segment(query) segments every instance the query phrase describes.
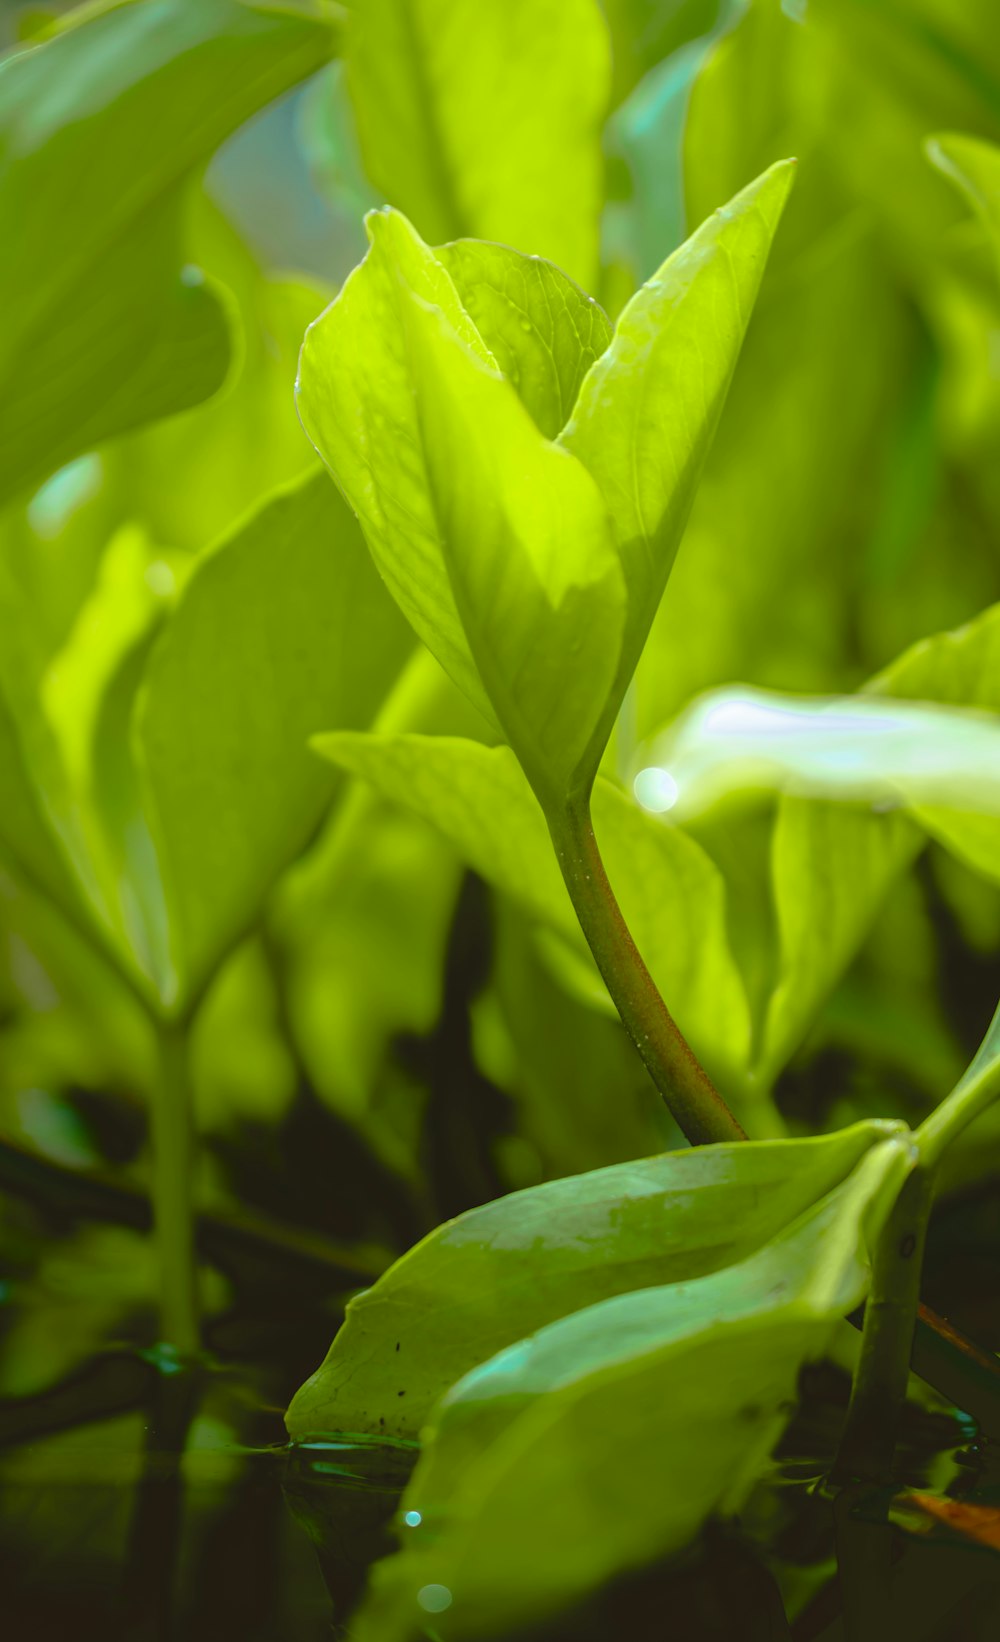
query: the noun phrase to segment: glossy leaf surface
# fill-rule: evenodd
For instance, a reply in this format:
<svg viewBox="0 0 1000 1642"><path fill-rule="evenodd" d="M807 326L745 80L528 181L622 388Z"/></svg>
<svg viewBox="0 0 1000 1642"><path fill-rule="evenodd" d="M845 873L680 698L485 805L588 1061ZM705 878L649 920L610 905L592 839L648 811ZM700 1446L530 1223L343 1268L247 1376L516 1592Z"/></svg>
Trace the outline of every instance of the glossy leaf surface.
<svg viewBox="0 0 1000 1642"><path fill-rule="evenodd" d="M296 1439L324 1431L349 1430L416 1436L437 1400L467 1371L545 1324L614 1294L688 1279L732 1264L769 1239L839 1183L887 1130L870 1122L825 1138L707 1147L650 1158L543 1185L476 1209L439 1228L400 1261L371 1289L351 1303L345 1323L320 1370L299 1390L287 1414L288 1431Z"/></svg>
<svg viewBox="0 0 1000 1642"><path fill-rule="evenodd" d="M535 788L548 805L590 785L667 579L703 462L715 428L793 171L775 166L682 248L630 304L611 340L584 378L570 419L554 448L535 431L510 382L495 374L496 361L438 262L397 213L369 218L372 252L308 336L300 371L299 402L306 429L360 516L382 574L416 629L456 681L481 706L486 697ZM581 337L579 311L570 338L572 376L593 346L592 335ZM549 306L549 294L536 283L528 298L533 307ZM489 327L496 328L496 306L477 299ZM543 424L554 422L551 388ZM500 339L509 358L510 325Z"/></svg>
<svg viewBox="0 0 1000 1642"><path fill-rule="evenodd" d="M502 374L511 382L542 434L554 440L569 418L584 377L609 344L614 330L602 308L553 263L484 241L462 240L438 248L434 255L448 271L463 303Z"/></svg>
<svg viewBox="0 0 1000 1642"><path fill-rule="evenodd" d="M707 452L712 441L772 243L795 173L792 161L774 166L699 228L637 293L618 320L613 341L588 376L560 441L596 478L611 515L628 594L628 620L614 710L636 664L672 567Z"/></svg>
<svg viewBox="0 0 1000 1642"><path fill-rule="evenodd" d="M617 662L623 596L603 504L586 470L542 437L511 383L496 374L492 356L444 268L397 212L368 219L373 248L340 297L308 333L300 370L299 402L306 428L360 517L381 574L418 632L471 699L497 717L535 781L562 791L568 786L603 709ZM533 308L548 307L555 274L527 294ZM570 372L578 372L584 349L575 327L570 339Z"/></svg>
<svg viewBox="0 0 1000 1642"><path fill-rule="evenodd" d="M378 1568L361 1636L408 1636L427 1589L445 1588L451 1599L439 1620L442 1636L490 1635L540 1615L625 1569L684 1546L711 1512L737 1509L792 1410L799 1365L821 1352L833 1326L866 1293L870 1243L912 1163L912 1149L902 1125L897 1135L873 1146L840 1185L756 1255L700 1279L611 1298L549 1325L467 1375L442 1402L403 1504L421 1518L404 1539L404 1551Z"/></svg>

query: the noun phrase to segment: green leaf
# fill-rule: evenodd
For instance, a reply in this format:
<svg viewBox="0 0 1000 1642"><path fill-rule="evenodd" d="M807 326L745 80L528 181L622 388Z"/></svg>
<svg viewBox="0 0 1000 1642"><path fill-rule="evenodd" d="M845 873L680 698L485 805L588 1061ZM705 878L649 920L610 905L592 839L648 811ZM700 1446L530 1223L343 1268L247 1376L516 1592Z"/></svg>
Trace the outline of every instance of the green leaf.
<svg viewBox="0 0 1000 1642"><path fill-rule="evenodd" d="M484 694L546 806L589 787L662 593L715 427L792 174L789 163L773 168L677 252L625 312L613 339L584 377L572 416L555 446L540 436L490 350L493 332L508 355L514 329L497 325L497 305L470 289L486 320L480 335L453 284L398 212L369 218L372 252L308 335L300 373L299 401L305 427L360 516L381 572L417 631L472 700L484 706ZM565 372L574 379L595 339L581 334L578 298ZM548 293L537 280L527 296L535 308ZM556 398L550 387L544 425L553 425ZM518 379L535 364L522 345Z"/></svg>
<svg viewBox="0 0 1000 1642"><path fill-rule="evenodd" d="M184 270L184 189L195 171L243 119L320 66L332 48L330 27L310 8L265 6L228 0L167 0L157 5L103 0L0 63L0 220L8 226L9 249L0 271L0 497L8 497L115 433L194 404L219 388L228 367L230 348L226 315L197 270Z"/></svg>
<svg viewBox="0 0 1000 1642"><path fill-rule="evenodd" d="M779 936L778 968L766 1015L756 1077L763 1089L768 1089L803 1038L827 994L859 950L890 884L909 865L923 844L919 829L902 813L876 814L868 806L786 797L780 799L773 836L771 873Z"/></svg>
<svg viewBox="0 0 1000 1642"><path fill-rule="evenodd" d="M600 732L618 662L625 604L623 583L600 493L584 467L539 433L510 382L482 366L448 329L440 315L410 300L405 324L434 516L459 616L479 676L503 730L536 792L554 802L592 782L608 731Z"/></svg>
<svg viewBox="0 0 1000 1642"><path fill-rule="evenodd" d="M304 428L359 519L380 574L408 620L462 690L491 723L494 717L470 654L444 562L432 504L403 325L405 294L399 279L404 268L407 290L440 310L457 335L488 365L494 363L442 266L399 216L370 215L365 221L372 244L365 261L348 278L335 301L307 330L302 350L296 396Z"/></svg>
<svg viewBox="0 0 1000 1642"><path fill-rule="evenodd" d="M358 783L335 805L321 841L281 879L268 911L269 937L283 956L289 1025L306 1072L320 1097L364 1133L370 1145L393 1165L416 1173L421 1107L411 1096L408 1106L411 1122L402 1123L381 1104L392 1090L391 1050L401 1034L429 1033L440 1014L445 977L446 952L463 865L437 829L386 801L371 787ZM474 736L482 721L425 648L417 647L379 712L376 728L381 734L400 727L458 731Z"/></svg>
<svg viewBox="0 0 1000 1642"><path fill-rule="evenodd" d="M1000 1006L998 1006L976 1055L946 1099L934 1110L917 1131L914 1138L923 1163L928 1168L935 1168L943 1155L955 1142L964 1129L995 1106L1000 1084Z"/></svg>
<svg viewBox="0 0 1000 1642"><path fill-rule="evenodd" d="M241 335L239 370L227 391L181 415L168 418L118 441L104 453L110 490L125 519L143 523L154 541L197 552L226 532L236 520L278 486L302 476L316 460L296 414L293 389L304 330L328 303L333 291L296 279L277 279L265 272L205 191L194 193L188 227L190 255L210 278L224 286L237 316Z"/></svg>
<svg viewBox="0 0 1000 1642"><path fill-rule="evenodd" d="M172 940L172 972L158 977L162 1000L172 1006L195 995L225 951L249 927L274 876L310 838L331 795L331 779L305 745L310 734L333 721L355 726L369 722L410 647L410 635L376 579L357 525L321 471L268 501L226 540L199 561L151 657L137 709L136 748L165 885Z"/></svg>
<svg viewBox="0 0 1000 1642"><path fill-rule="evenodd" d="M600 140L611 77L606 27L595 0L399 0L368 0L352 11L347 37L348 79L366 172L381 195L410 216L426 240L441 241L466 236L505 242L548 257L590 287L596 275L602 186Z"/></svg>
<svg viewBox="0 0 1000 1642"><path fill-rule="evenodd" d="M114 887L96 821L77 785L70 778L58 739L43 702L45 663L41 637L33 624L23 588L19 586L8 562L0 557L0 717L4 722L0 733L6 790L11 790L0 832L10 859L34 887L55 898L62 911L75 921L81 918L105 942L114 931Z"/></svg>
<svg viewBox="0 0 1000 1642"><path fill-rule="evenodd" d="M868 1123L819 1139L734 1144L693 1149L608 1168L515 1193L439 1227L348 1307L347 1318L320 1370L299 1390L285 1418L292 1438L345 1429L415 1437L438 1398L468 1370L551 1321L615 1294L704 1275L733 1263L764 1243L837 1184L893 1126Z"/></svg>
<svg viewBox="0 0 1000 1642"><path fill-rule="evenodd" d="M79 913L81 904L80 888L73 876L70 866L49 826L48 819L13 718L0 693L0 783L4 796L0 817L0 851L18 876L72 914Z"/></svg>
<svg viewBox="0 0 1000 1642"><path fill-rule="evenodd" d="M434 1607L442 1638L513 1631L630 1568L684 1548L711 1513L737 1510L793 1408L801 1362L820 1354L838 1320L862 1298L868 1285L868 1250L912 1162L913 1148L904 1127L872 1147L845 1180L772 1242L739 1263L698 1279L612 1297L549 1325L471 1372L440 1404L403 1503L417 1524L404 1532L404 1551L378 1566L358 1637L409 1637L431 1591L447 1593Z"/></svg>
<svg viewBox="0 0 1000 1642"><path fill-rule="evenodd" d="M553 440L568 420L586 373L609 344L614 330L602 308L553 263L517 252L503 245L464 240L440 247L434 254L452 278L466 312L471 315L481 336L502 374L510 381L542 434Z"/></svg>
<svg viewBox="0 0 1000 1642"><path fill-rule="evenodd" d="M947 809L1000 816L1000 715L929 701L887 701L894 668L860 694L835 697L811 697L735 688L712 691L695 702L653 746L655 760L636 779L637 791L654 813L660 806L681 821L699 815L737 792L759 789L844 800L864 800L881 807L940 805ZM925 687L935 682L926 661L915 670Z"/></svg>
<svg viewBox="0 0 1000 1642"><path fill-rule="evenodd" d="M915 283L924 283L926 257L940 255L955 212L924 162L923 147L931 133L964 129L996 137L1000 115L1000 50L991 0L969 0L957 7L948 0L922 0L903 6L895 0L815 0L808 29L797 31L813 38L813 49L835 65L836 79L830 90L838 116L829 121L838 170L860 204L874 204L885 232L896 238ZM878 167L869 163L876 144L883 161Z"/></svg>
<svg viewBox="0 0 1000 1642"><path fill-rule="evenodd" d="M1000 714L1000 605L995 605L964 627L930 637L914 645L872 681L868 688L875 694L982 709L992 714ZM995 880L1000 879L1000 820L993 814L984 814L970 803L967 811L923 803L913 806L914 817L927 832L979 872Z"/></svg>
<svg viewBox="0 0 1000 1642"><path fill-rule="evenodd" d="M905 714L887 717L900 731L877 758L877 781L885 779L907 811L881 814L861 805L785 796L779 804L772 849L772 880L779 930L779 967L767 1014L756 1078L768 1088L801 1040L826 995L859 950L889 886L921 850L923 829L977 870L995 879L1000 877L1000 822L992 812L996 808L991 776L995 760L988 751L997 732L996 719L942 715L935 706L915 707L910 729ZM897 697L917 703L1000 711L1000 607L994 607L964 628L922 640L871 682L856 703L864 722L879 715L877 698ZM830 749L821 746L822 708L804 749L813 770L830 760L822 780L855 790L864 774L860 735L849 750L837 740L847 721L832 721ZM936 786L944 789L947 805L925 802ZM788 740L781 758L795 759Z"/></svg>
<svg viewBox="0 0 1000 1642"><path fill-rule="evenodd" d="M627 266L637 284L649 279L663 259L664 246L683 241L685 224L682 165L683 140L691 89L711 43L708 38L691 42L675 56L667 57L650 69L608 121L605 146L629 182L628 198L610 200L606 212L606 246L611 255Z"/></svg>
<svg viewBox="0 0 1000 1642"><path fill-rule="evenodd" d="M616 102L647 74L674 58L688 42L718 25L728 10L727 0L670 0L665 4L660 0L603 0L612 39Z"/></svg>
<svg viewBox="0 0 1000 1642"><path fill-rule="evenodd" d="M928 140L927 153L933 165L952 181L965 197L981 220L1000 257L1000 146L971 137L955 134L943 134Z"/></svg>
<svg viewBox="0 0 1000 1642"><path fill-rule="evenodd" d="M678 828L665 828L609 782L599 780L594 793L595 826L610 878L630 929L656 983L667 996L685 1034L714 1069L739 1079L749 1060L749 1018L746 996L728 946L724 882L704 850ZM362 736L338 734L318 738L316 748L339 765L373 783L381 793L430 820L484 878L519 901L529 913L585 954L585 944L560 874L543 816L511 751L441 736Z"/></svg>
<svg viewBox="0 0 1000 1642"><path fill-rule="evenodd" d="M300 368L298 400L307 431L360 518L380 572L411 623L455 681L491 720L497 717L537 785L557 790L569 785L604 707L616 663L622 600L620 577L599 492L583 467L542 437L510 381L505 381L444 267L397 212L368 218L372 249L334 304L308 331ZM526 381L534 384L539 338L555 334L551 317L538 314L565 282L554 272L519 276L521 292L537 317L517 322ZM558 343L560 395L581 370L601 331L570 287L574 321ZM475 302L510 357L512 334L496 300L486 305L475 287L471 252L457 259Z"/></svg>
<svg viewBox="0 0 1000 1642"><path fill-rule="evenodd" d="M590 371L559 444L579 458L597 480L612 519L628 595L626 635L609 709L613 718L643 646L673 564L703 466L716 429L769 252L794 175L794 161L774 165L708 221L670 257L627 306L617 324L612 343Z"/></svg>

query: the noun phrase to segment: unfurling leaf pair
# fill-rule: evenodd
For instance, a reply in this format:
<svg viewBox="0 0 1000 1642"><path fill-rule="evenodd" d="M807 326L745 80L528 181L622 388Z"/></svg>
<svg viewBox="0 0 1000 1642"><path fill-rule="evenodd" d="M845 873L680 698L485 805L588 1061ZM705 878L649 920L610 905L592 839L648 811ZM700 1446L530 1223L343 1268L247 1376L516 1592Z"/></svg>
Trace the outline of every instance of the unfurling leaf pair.
<svg viewBox="0 0 1000 1642"><path fill-rule="evenodd" d="M360 520L379 571L413 627L469 697L501 728L547 812L588 792L664 588L717 422L794 171L788 160L774 166L699 229L628 304L613 334L604 312L554 265L497 245L465 240L432 252L397 211L369 216L370 252L305 338L297 401L304 426Z"/></svg>

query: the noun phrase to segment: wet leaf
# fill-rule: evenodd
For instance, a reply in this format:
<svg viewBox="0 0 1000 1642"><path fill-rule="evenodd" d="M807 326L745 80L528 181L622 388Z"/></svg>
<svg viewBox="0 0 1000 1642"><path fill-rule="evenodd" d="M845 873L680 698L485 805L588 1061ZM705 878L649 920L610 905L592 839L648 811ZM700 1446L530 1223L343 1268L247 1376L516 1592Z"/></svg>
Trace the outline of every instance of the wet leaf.
<svg viewBox="0 0 1000 1642"><path fill-rule="evenodd" d="M361 1638L409 1637L430 1593L446 1592L435 1612L442 1637L496 1634L549 1612L625 1570L684 1547L711 1513L737 1510L792 1411L799 1366L822 1351L832 1329L867 1289L869 1248L913 1160L905 1131L872 1147L843 1182L749 1259L693 1281L620 1295L558 1320L479 1367L453 1388L433 1414L424 1452L402 1504L419 1519L403 1533L403 1551L379 1566L358 1630Z"/></svg>
<svg viewBox="0 0 1000 1642"><path fill-rule="evenodd" d="M295 1396L285 1419L294 1440L329 1431L366 1431L404 1437L417 1436L436 1402L462 1375L504 1347L555 1320L612 1295L690 1279L733 1264L771 1238L845 1178L865 1154L893 1132L893 1126L869 1122L821 1139L748 1143L698 1148L606 1168L513 1194L441 1226L401 1260L371 1289L351 1302L345 1323L322 1366Z"/></svg>

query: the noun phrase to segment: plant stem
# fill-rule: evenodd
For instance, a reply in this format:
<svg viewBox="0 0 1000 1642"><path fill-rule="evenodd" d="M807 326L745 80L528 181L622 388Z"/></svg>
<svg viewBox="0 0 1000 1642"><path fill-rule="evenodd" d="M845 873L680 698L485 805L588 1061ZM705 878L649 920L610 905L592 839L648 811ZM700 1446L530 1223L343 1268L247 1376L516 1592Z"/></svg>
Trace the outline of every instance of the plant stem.
<svg viewBox="0 0 1000 1642"><path fill-rule="evenodd" d="M842 1437L831 1477L834 1482L886 1483L890 1476L900 1410L905 1399L918 1306L923 1253L933 1193L933 1174L920 1161L907 1178L879 1236L874 1256L871 1289L866 1303L860 1357Z"/></svg>
<svg viewBox="0 0 1000 1642"><path fill-rule="evenodd" d="M193 1115L188 1068L188 1040L186 1022L169 1022L160 1024L160 1070L152 1105L153 1186L154 1230L159 1254L161 1289L161 1323L163 1339L182 1357L195 1356L200 1345L192 1189L194 1161Z"/></svg>
<svg viewBox="0 0 1000 1642"><path fill-rule="evenodd" d="M608 880L593 829L587 797L572 800L547 814L549 829L566 886L587 942L618 1012L666 1105L692 1145L743 1140L747 1137L689 1047L661 997L635 945Z"/></svg>
<svg viewBox="0 0 1000 1642"><path fill-rule="evenodd" d="M1000 1096L1000 1007L998 1009L981 1047L968 1069L953 1090L916 1130L914 1138L924 1164L930 1169L936 1166L945 1150L955 1138Z"/></svg>

